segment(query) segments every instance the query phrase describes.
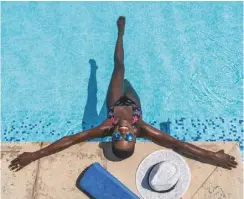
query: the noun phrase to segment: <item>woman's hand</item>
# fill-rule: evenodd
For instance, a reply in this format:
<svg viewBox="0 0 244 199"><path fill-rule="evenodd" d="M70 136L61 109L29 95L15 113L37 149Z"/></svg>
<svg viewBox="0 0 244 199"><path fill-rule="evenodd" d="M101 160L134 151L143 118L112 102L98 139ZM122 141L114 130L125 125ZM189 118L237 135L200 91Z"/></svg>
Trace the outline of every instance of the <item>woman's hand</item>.
<svg viewBox="0 0 244 199"><path fill-rule="evenodd" d="M25 152L24 152L15 159L11 161L11 164L9 165L9 169L16 172L20 170L29 164L37 159L34 154L35 153Z"/></svg>
<svg viewBox="0 0 244 199"><path fill-rule="evenodd" d="M211 155L211 160L218 165L227 169L231 170L232 168L236 168L237 166L237 162L236 162L234 157L224 153L224 150L219 150L221 151L214 152L212 156Z"/></svg>
<svg viewBox="0 0 244 199"><path fill-rule="evenodd" d="M100 129L105 130L109 130L115 127L113 126L117 124L119 119L118 118L113 121L111 119L107 119L100 124L99 127Z"/></svg>

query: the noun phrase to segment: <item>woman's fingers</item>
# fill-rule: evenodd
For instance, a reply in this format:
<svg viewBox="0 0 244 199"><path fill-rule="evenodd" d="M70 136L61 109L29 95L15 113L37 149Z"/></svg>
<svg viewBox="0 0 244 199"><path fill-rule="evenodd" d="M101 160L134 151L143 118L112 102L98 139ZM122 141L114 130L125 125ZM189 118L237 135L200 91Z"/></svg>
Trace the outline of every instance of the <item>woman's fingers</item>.
<svg viewBox="0 0 244 199"><path fill-rule="evenodd" d="M236 161L232 160L231 162L236 165L238 165L238 163Z"/></svg>
<svg viewBox="0 0 244 199"><path fill-rule="evenodd" d="M10 168L17 165L16 163L12 163L9 165L9 169Z"/></svg>
<svg viewBox="0 0 244 199"><path fill-rule="evenodd" d="M22 169L24 167L22 166L20 167L16 170L14 171L16 172Z"/></svg>
<svg viewBox="0 0 244 199"><path fill-rule="evenodd" d="M8 168L12 171L20 167L19 158L17 158L12 161L11 162Z"/></svg>
<svg viewBox="0 0 244 199"><path fill-rule="evenodd" d="M11 171L12 169L12 171L18 168L18 165L16 165L10 168Z"/></svg>
<svg viewBox="0 0 244 199"><path fill-rule="evenodd" d="M11 167L10 170L16 172L22 169L24 166L16 165L15 165Z"/></svg>
<svg viewBox="0 0 244 199"><path fill-rule="evenodd" d="M228 165L224 165L223 167L229 170L233 169L231 167L231 166Z"/></svg>
<svg viewBox="0 0 244 199"><path fill-rule="evenodd" d="M228 159L230 160L226 161L226 166L233 168L236 168L238 164L237 162L232 159Z"/></svg>
<svg viewBox="0 0 244 199"><path fill-rule="evenodd" d="M13 164L9 166L9 169L12 170L15 168L19 167L19 164Z"/></svg>
<svg viewBox="0 0 244 199"><path fill-rule="evenodd" d="M237 167L238 163L235 161L231 161L228 163L234 166Z"/></svg>
<svg viewBox="0 0 244 199"><path fill-rule="evenodd" d="M235 160L235 157L234 157L230 155L228 155L229 159L234 160Z"/></svg>
<svg viewBox="0 0 244 199"><path fill-rule="evenodd" d="M236 168L237 165L231 162L230 163L229 161L228 166L235 168Z"/></svg>

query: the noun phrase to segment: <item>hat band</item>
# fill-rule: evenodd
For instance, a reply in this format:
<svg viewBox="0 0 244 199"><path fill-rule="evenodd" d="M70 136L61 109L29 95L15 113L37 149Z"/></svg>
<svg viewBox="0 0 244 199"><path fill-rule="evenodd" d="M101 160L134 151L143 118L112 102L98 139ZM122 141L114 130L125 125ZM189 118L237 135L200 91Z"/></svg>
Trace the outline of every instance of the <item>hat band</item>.
<svg viewBox="0 0 244 199"><path fill-rule="evenodd" d="M170 188L166 190L161 191L157 191L152 188L149 182L149 177L151 172L156 165L157 167L157 165L162 163L163 162L164 162L163 160L162 162L160 162L156 164L150 168L148 176L148 181L147 179L148 184L152 191L153 189L154 192L161 193L167 193L173 190L177 184L179 180Z"/></svg>

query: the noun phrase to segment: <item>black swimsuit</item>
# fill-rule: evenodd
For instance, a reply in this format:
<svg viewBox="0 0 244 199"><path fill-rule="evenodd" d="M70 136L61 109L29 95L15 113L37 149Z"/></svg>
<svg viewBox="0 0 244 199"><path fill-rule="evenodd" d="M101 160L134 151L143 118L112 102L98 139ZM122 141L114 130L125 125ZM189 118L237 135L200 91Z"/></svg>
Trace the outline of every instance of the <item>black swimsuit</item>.
<svg viewBox="0 0 244 199"><path fill-rule="evenodd" d="M114 123L114 108L117 106L131 106L133 111L133 117L132 124L136 123L138 120L138 119L142 117L142 111L140 107L132 100L130 99L126 96L122 96L115 104L114 106L110 107L109 106L108 114L108 118L112 120Z"/></svg>

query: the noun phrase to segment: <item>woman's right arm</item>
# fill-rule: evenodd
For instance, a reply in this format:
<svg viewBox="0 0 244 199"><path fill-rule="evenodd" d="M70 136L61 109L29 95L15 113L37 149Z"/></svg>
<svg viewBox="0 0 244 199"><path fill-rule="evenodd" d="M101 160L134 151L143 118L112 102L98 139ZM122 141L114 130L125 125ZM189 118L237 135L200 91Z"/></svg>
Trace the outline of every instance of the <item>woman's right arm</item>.
<svg viewBox="0 0 244 199"><path fill-rule="evenodd" d="M67 136L66 136L55 142L46 147L35 152L34 153L35 159L39 159L43 157L48 156L61 151L71 146L86 140L103 136L103 131L98 127L85 131L73 135Z"/></svg>
<svg viewBox="0 0 244 199"><path fill-rule="evenodd" d="M18 171L23 168L27 165L34 161L47 156L54 154L63 150L71 146L84 141L94 138L102 137L107 133L105 132L109 131L112 126L105 120L102 124L97 127L78 133L74 135L66 136L39 150L34 152L26 152L18 156L17 158L12 161L9 167L12 170Z"/></svg>

